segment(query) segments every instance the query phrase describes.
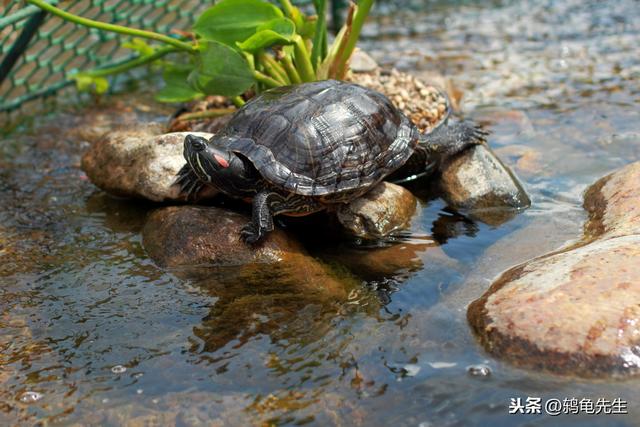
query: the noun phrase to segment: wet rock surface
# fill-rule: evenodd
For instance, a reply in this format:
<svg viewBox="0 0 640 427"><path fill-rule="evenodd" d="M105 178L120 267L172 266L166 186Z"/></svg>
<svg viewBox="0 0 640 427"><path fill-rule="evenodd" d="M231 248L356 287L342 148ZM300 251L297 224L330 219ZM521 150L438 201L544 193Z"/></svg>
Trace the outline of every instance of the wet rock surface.
<svg viewBox="0 0 640 427"><path fill-rule="evenodd" d="M584 205L590 215L590 219L585 228L587 236L599 237L601 234L605 236L619 236L631 234L640 234L640 162L636 162L616 172L601 179L588 189L585 195Z"/></svg>
<svg viewBox="0 0 640 427"><path fill-rule="evenodd" d="M469 322L488 351L519 365L538 368L561 374L572 374L586 377L627 376L640 372L640 211L640 163L634 163L594 184L585 194L585 207L591 216L585 227L585 239L571 247L542 256L511 269L502 275L481 298L471 304L468 311Z"/></svg>
<svg viewBox="0 0 640 427"><path fill-rule="evenodd" d="M521 183L509 168L503 164L500 160L487 146L479 145L468 150L457 156L443 166L440 185L439 185L442 196L452 208L467 210L473 218L493 225L497 225L512 217L517 211L529 207L531 202Z"/></svg>
<svg viewBox="0 0 640 427"><path fill-rule="evenodd" d="M390 183L382 182L364 195L347 204L341 205L337 210L337 218L347 231L353 235L367 239L374 239L387 236L408 226L416 210L417 199L406 188Z"/></svg>
<svg viewBox="0 0 640 427"><path fill-rule="evenodd" d="M143 126L139 129L128 129L109 132L93 143L82 159L82 169L96 186L113 195L120 197L141 198L156 202L175 201L185 200L178 187L174 185L176 174L185 163L182 152L185 133L157 134L157 126ZM201 199L215 195L213 189L207 188L201 191L197 198ZM198 133L203 137L212 137L207 133Z"/></svg>
<svg viewBox="0 0 640 427"><path fill-rule="evenodd" d="M259 245L253 246L246 244L240 240L240 229L250 221L250 217L229 210L213 207L185 206L176 206L158 209L149 215L142 232L144 246L150 256L160 265L166 267L193 266L231 266L252 263L271 263L280 261L290 254L303 252L303 248L293 239L277 228L266 236Z"/></svg>

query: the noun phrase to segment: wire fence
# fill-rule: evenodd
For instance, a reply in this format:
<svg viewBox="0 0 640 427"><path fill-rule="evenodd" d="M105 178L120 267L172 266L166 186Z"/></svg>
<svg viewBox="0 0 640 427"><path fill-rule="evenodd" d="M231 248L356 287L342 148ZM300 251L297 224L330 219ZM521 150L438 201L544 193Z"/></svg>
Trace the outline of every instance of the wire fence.
<svg viewBox="0 0 640 427"><path fill-rule="evenodd" d="M135 58L130 50L120 46L125 39L122 35L91 29L65 21L19 0L11 0L4 8L0 5L2 12L0 16L0 112L14 111L29 101L53 95L63 88L73 83L69 76L77 71L112 66ZM198 15L214 2L197 0L79 0L63 1L53 0L48 2L63 7L66 11L91 19L170 34L172 30L189 29ZM335 21L340 9L346 2L339 0L331 3ZM301 0L298 4L308 4L311 0Z"/></svg>

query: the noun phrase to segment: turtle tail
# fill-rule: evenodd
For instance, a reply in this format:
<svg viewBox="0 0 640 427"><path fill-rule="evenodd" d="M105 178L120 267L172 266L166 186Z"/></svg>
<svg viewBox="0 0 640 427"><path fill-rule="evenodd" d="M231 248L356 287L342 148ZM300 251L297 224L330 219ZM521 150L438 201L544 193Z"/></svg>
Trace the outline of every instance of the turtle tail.
<svg viewBox="0 0 640 427"><path fill-rule="evenodd" d="M420 135L419 146L426 151L429 162L433 161L438 169L450 158L458 154L475 145L486 144L486 140L489 132L485 130L479 125L470 121L464 120L454 122L446 121L440 124L432 131L426 134Z"/></svg>
<svg viewBox="0 0 640 427"><path fill-rule="evenodd" d="M202 188L203 184L189 165L190 164L185 164L180 170L177 175L174 185L178 185L180 188L181 194L185 196L187 200L193 200Z"/></svg>

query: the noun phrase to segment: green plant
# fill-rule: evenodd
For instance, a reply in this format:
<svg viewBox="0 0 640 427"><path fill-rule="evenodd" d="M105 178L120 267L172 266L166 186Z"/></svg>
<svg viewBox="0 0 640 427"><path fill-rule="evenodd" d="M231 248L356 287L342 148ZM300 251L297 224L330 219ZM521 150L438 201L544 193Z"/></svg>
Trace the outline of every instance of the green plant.
<svg viewBox="0 0 640 427"><path fill-rule="evenodd" d="M79 89L103 93L108 87L107 76L149 64L161 67L165 85L156 96L162 102L182 102L197 99L207 95L220 95L228 97L238 106L244 102L240 95L250 92L258 93L271 87L331 78L343 79L363 24L374 0L359 0L358 5L352 4L346 22L329 47L327 42L326 0L314 0L316 15L306 16L288 0L280 0L280 8L264 0L222 0L203 12L193 25L191 33L182 33L177 37L92 20L71 14L42 0L25 0L28 2L76 24L132 36L124 45L138 52L137 58L114 67L79 72L73 75ZM188 55L183 57L168 54Z"/></svg>

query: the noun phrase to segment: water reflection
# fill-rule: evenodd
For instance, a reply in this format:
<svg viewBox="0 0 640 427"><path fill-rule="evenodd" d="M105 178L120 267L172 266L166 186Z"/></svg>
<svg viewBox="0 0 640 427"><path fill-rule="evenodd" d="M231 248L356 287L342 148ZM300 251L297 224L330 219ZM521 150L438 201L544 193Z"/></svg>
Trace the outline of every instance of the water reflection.
<svg viewBox="0 0 640 427"><path fill-rule="evenodd" d="M322 337L338 310L339 304L345 301L350 288L356 285L349 276L340 278L327 272L312 271L294 260L292 263L262 264L245 265L240 267L198 268L184 268L172 271L177 277L186 280L210 296L215 302L200 324L193 330L197 343L191 346L190 351L200 354L212 353L228 345L232 348L239 348L257 336L268 336L272 342L286 341L291 344L315 341Z"/></svg>

